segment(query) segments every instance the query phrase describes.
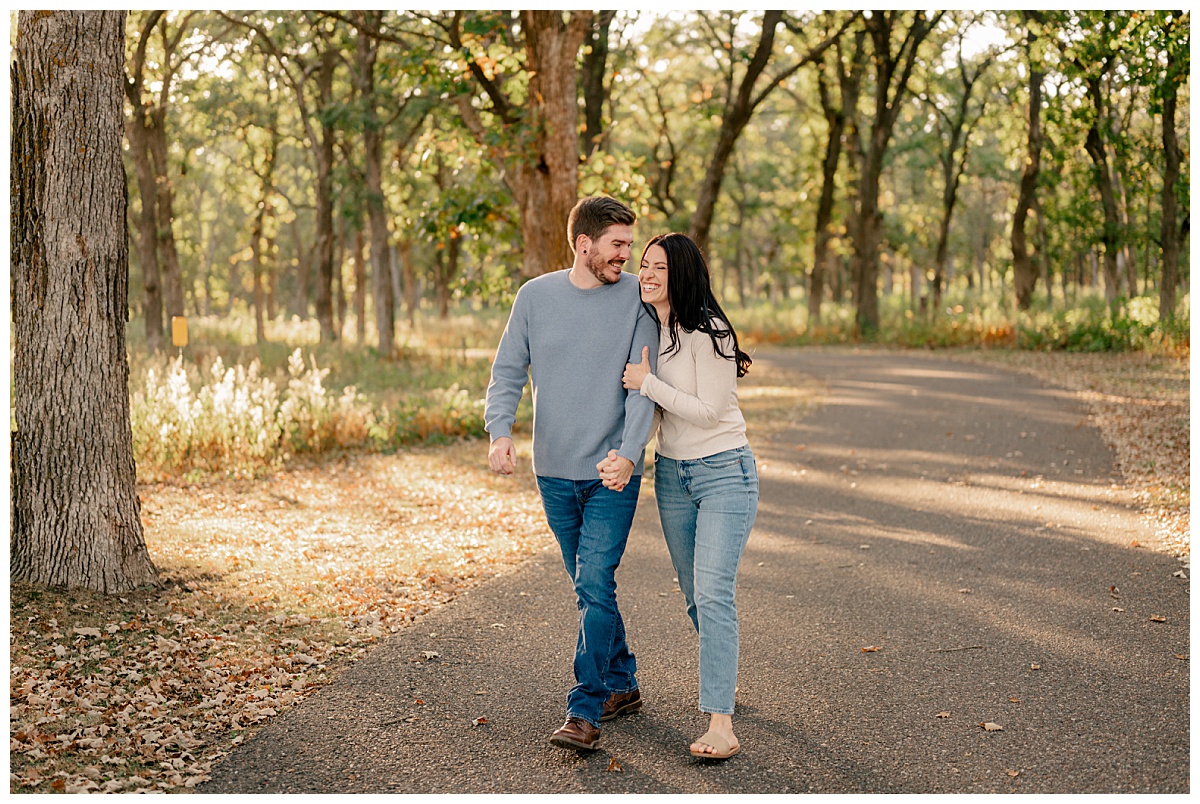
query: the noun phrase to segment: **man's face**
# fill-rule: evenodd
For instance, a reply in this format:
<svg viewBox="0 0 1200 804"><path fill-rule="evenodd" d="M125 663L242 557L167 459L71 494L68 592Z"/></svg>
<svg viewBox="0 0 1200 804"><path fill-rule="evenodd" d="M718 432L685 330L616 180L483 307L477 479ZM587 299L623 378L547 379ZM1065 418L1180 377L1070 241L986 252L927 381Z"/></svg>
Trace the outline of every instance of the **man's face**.
<svg viewBox="0 0 1200 804"><path fill-rule="evenodd" d="M632 237L632 226L616 224L610 226L595 240L587 244L586 264L589 270L601 284L613 284L619 281L623 266L631 257Z"/></svg>

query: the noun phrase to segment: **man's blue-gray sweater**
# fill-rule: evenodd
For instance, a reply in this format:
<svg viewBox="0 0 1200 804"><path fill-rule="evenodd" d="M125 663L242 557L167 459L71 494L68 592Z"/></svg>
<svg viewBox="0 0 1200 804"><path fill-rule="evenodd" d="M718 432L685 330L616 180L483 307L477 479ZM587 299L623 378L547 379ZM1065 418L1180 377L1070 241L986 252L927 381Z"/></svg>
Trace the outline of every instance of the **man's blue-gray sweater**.
<svg viewBox="0 0 1200 804"><path fill-rule="evenodd" d="M623 389L622 378L626 362L641 362L642 347L649 346L652 366L657 362L658 337L656 324L641 303L637 276L624 271L617 283L584 290L572 285L566 269L531 279L518 292L493 365L485 406L485 427L493 441L510 434L526 380L531 378L534 417L533 432L533 470L537 475L575 480L598 480L597 464L613 449L633 463L635 475L643 472L643 456L653 418L654 403L638 391Z"/></svg>

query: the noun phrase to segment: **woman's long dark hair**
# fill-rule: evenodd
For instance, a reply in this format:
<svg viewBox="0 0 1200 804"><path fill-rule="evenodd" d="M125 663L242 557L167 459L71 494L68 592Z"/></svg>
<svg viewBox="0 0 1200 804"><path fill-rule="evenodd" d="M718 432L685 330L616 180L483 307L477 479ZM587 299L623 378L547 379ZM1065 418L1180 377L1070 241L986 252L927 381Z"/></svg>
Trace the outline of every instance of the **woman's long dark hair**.
<svg viewBox="0 0 1200 804"><path fill-rule="evenodd" d="M668 271L668 298L670 305L670 315L667 324L670 337L670 345L663 356L672 354L680 349L678 331L681 327L686 332L700 331L710 336L715 354L736 362L738 378L745 376L752 362L749 355L740 350L737 335L731 322L720 306L712 291L709 267L699 248L691 238L681 233L668 233L652 238L643 250L642 261L651 246L658 245L666 252ZM718 321L725 326L716 326ZM657 314L653 319L658 322Z"/></svg>

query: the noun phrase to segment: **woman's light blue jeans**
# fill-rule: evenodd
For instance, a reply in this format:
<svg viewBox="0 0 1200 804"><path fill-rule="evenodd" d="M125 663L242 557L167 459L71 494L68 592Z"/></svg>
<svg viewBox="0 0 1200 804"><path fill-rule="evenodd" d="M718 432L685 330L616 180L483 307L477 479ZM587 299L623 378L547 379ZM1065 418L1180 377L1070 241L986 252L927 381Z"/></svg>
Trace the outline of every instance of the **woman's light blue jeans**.
<svg viewBox="0 0 1200 804"><path fill-rule="evenodd" d="M642 475L634 475L622 492L606 489L599 479L582 481L538 476L537 481L548 523L560 546L565 568L574 585L579 613L579 629L573 669L576 682L567 695L567 716L581 718L598 728L604 703L611 694L630 692L637 687L635 658L627 643L624 623L617 605L615 572L625 550L637 502Z"/></svg>
<svg viewBox="0 0 1200 804"><path fill-rule="evenodd" d="M734 708L739 645L735 589L738 566L756 516L759 492L755 460L749 445L694 460L676 460L655 455L655 493L663 532L687 607L687 612L699 635L700 692L699 710L706 713L733 714Z"/></svg>

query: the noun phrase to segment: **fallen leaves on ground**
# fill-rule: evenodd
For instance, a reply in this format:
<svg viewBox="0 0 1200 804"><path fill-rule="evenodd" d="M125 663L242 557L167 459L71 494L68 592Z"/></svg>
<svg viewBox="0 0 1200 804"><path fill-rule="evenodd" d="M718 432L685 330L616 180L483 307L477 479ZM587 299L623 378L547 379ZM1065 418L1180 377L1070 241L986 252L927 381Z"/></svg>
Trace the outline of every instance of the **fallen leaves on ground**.
<svg viewBox="0 0 1200 804"><path fill-rule="evenodd" d="M990 732L1003 730L1003 727L999 724L992 722L981 722L980 725L984 730Z"/></svg>
<svg viewBox="0 0 1200 804"><path fill-rule="evenodd" d="M485 445L478 441L379 455L353 456L290 469L256 481L213 481L190 485L139 486L148 549L167 586L118 597L10 586L10 792L143 792L187 790L207 778L214 762L268 720L296 704L333 679L383 635L407 625L482 580L551 544L531 475L497 478L486 469Z"/></svg>
<svg viewBox="0 0 1200 804"><path fill-rule="evenodd" d="M615 757L610 759L610 762L607 768L607 772L623 772L623 768L620 764Z"/></svg>

